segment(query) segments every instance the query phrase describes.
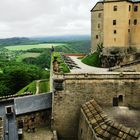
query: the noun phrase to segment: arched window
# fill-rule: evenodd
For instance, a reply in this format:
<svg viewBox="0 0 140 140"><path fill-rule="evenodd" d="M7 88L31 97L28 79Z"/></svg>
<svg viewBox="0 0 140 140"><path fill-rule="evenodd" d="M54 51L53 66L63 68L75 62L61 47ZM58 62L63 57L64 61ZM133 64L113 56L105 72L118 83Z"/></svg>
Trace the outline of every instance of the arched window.
<svg viewBox="0 0 140 140"><path fill-rule="evenodd" d="M119 95L118 100L120 101L118 102L123 102L123 95Z"/></svg>

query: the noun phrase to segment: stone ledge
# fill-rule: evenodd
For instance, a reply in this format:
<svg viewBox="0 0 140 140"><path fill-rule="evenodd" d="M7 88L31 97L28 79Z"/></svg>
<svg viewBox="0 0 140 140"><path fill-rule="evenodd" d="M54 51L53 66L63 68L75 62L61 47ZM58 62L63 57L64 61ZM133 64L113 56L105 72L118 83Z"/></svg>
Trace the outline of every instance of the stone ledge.
<svg viewBox="0 0 140 140"><path fill-rule="evenodd" d="M77 74L79 73L75 74L62 74L54 75L53 78L55 80L59 79L61 80L65 80L69 79L67 80L76 79L88 79L86 80L91 79L140 79L140 72L103 72L105 73L101 72L103 73L89 73Z"/></svg>

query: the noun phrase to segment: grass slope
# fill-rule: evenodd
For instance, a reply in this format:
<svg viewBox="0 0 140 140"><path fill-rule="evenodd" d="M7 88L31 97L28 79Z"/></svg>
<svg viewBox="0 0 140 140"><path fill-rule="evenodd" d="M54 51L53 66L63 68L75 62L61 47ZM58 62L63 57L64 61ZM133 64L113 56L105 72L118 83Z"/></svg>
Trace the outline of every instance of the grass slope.
<svg viewBox="0 0 140 140"><path fill-rule="evenodd" d="M34 81L22 89L17 93L17 95L21 95L25 93L26 92L32 92L34 95L36 92L36 81Z"/></svg>
<svg viewBox="0 0 140 140"><path fill-rule="evenodd" d="M14 51L21 50L29 50L35 48L51 48L52 46L56 47L55 46L65 45L60 43L54 43L50 44L46 43L48 44L43 44L29 45L23 45L9 46L5 47L6 49Z"/></svg>
<svg viewBox="0 0 140 140"><path fill-rule="evenodd" d="M84 63L91 66L100 67L100 63L99 54L96 52L92 54L87 56L88 57L83 58L82 61Z"/></svg>
<svg viewBox="0 0 140 140"><path fill-rule="evenodd" d="M43 81L39 82L39 93L44 93L49 92L50 88L49 87L49 81L47 80L45 81Z"/></svg>

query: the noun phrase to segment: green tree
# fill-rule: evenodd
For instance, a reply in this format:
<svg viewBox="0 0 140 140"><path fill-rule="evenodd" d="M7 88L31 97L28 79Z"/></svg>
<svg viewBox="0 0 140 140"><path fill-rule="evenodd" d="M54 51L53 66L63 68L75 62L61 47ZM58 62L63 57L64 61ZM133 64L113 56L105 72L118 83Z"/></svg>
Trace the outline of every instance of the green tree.
<svg viewBox="0 0 140 140"><path fill-rule="evenodd" d="M34 80L36 80L40 78L41 74L42 71L37 67L35 66L23 64L18 64L20 65L15 64L15 66L13 63L13 66L8 66L4 68L4 72L3 73L5 77L5 82L4 82L7 88L8 87L10 89L10 93L13 94L14 94L22 88L24 87Z"/></svg>
<svg viewBox="0 0 140 140"><path fill-rule="evenodd" d="M0 96L5 96L10 94L10 90L2 81L0 84Z"/></svg>

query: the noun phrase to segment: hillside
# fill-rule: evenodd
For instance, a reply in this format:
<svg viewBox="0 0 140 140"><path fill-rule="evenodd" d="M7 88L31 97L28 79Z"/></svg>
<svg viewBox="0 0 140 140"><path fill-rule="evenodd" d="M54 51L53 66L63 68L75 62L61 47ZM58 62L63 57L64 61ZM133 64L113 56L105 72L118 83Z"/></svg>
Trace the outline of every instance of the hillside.
<svg viewBox="0 0 140 140"><path fill-rule="evenodd" d="M0 46L2 47L6 46L19 45L24 45L29 44L27 45L31 44L35 44L40 43L38 41L27 38L21 37L23 38L17 37L12 38L0 39Z"/></svg>
<svg viewBox="0 0 140 140"><path fill-rule="evenodd" d="M0 96L3 96L15 94L20 90L35 80L45 79L49 79L49 73L51 57L51 51L52 45L56 52L73 53L80 54L78 53L87 54L90 52L90 41L88 36L66 36L64 37L60 37L61 39L54 37L50 37L49 39L43 38L41 40L30 38L21 38L15 37L17 38L0 39ZM40 83L41 88L41 92L43 92L46 87L44 83ZM29 92L33 90L33 88L29 88ZM54 42L51 42L52 39L54 39ZM63 64L60 66L64 67ZM31 87L33 87L32 84Z"/></svg>
<svg viewBox="0 0 140 140"><path fill-rule="evenodd" d="M39 37L33 37L29 38L25 37L16 37L10 38L0 39L0 47L10 46L19 45L33 45L38 44L49 43L54 42L52 43L69 42L85 41L90 41L90 36L86 35L71 35L67 36L55 36Z"/></svg>
<svg viewBox="0 0 140 140"><path fill-rule="evenodd" d="M54 42L52 43L57 42L73 42L80 41L84 41L88 40L89 41L90 40L90 36L88 35L67 35L63 36L48 36L44 37L46 36L42 37L34 37L29 39L40 41L43 42Z"/></svg>

